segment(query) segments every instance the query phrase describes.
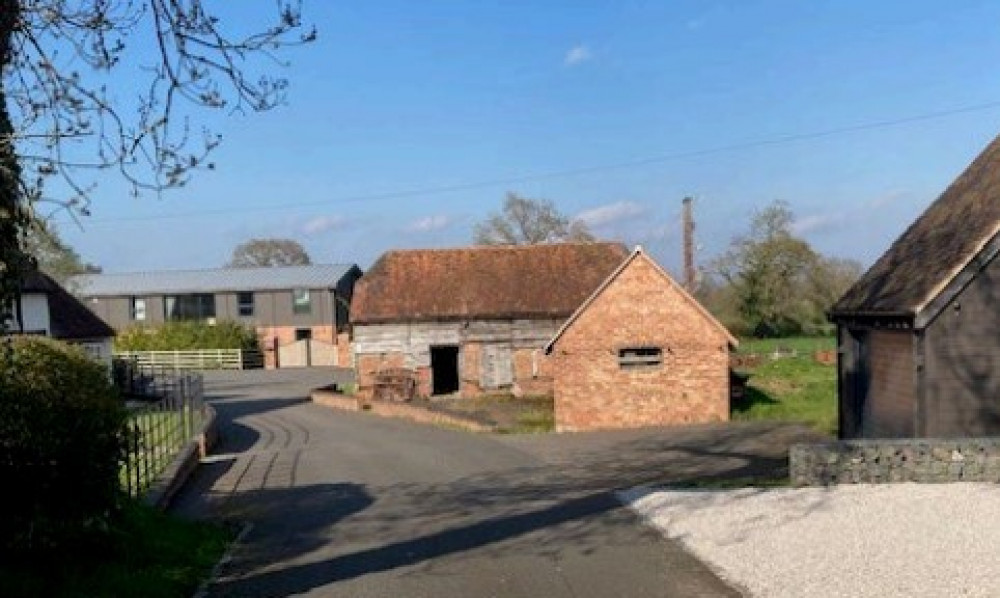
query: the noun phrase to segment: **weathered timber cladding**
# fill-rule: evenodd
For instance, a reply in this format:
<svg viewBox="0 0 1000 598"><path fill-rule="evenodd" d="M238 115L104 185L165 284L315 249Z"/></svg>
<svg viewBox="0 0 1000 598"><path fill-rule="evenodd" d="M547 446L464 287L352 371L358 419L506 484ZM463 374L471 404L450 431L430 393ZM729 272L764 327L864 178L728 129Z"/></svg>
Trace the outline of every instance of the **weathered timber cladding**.
<svg viewBox="0 0 1000 598"><path fill-rule="evenodd" d="M913 341L911 333L878 330L870 332L869 339L871 344L869 362L870 380L868 386L868 396L864 402L863 435L869 438L887 438L910 437L914 432L914 420L915 398L913 360Z"/></svg>
<svg viewBox="0 0 1000 598"><path fill-rule="evenodd" d="M474 396L488 391L508 390L518 394L544 394L551 391L551 370L539 363L546 359L541 350L563 322L557 319L517 320L454 322L422 322L391 324L359 324L354 327L353 350L358 368L358 383L362 390L370 389L375 373L380 369L398 367L414 370L429 380L426 372L431 366L430 347L440 345L454 345L459 347L459 371L460 393L465 396ZM422 396L430 393L431 389L425 384L417 390ZM525 361L538 363L537 367L524 367Z"/></svg>
<svg viewBox="0 0 1000 598"><path fill-rule="evenodd" d="M702 422L727 420L729 416L729 338L727 333L648 258L642 253L631 260L591 303L582 309L554 345L552 353L555 388L555 415L557 429L564 431ZM619 350L629 347L659 347L662 351L662 365L623 369L619 363Z"/></svg>
<svg viewBox="0 0 1000 598"><path fill-rule="evenodd" d="M945 308L927 327L922 341L925 360L926 421L923 436L983 436L1000 434L1000 262L994 258Z"/></svg>

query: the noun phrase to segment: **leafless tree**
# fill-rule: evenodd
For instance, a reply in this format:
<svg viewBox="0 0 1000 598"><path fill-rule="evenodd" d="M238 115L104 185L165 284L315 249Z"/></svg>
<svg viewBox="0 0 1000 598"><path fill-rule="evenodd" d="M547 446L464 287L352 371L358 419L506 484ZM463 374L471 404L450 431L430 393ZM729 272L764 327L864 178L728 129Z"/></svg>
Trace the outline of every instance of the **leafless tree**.
<svg viewBox="0 0 1000 598"><path fill-rule="evenodd" d="M582 221L570 219L559 212L551 201L527 199L512 193L508 193L501 213L492 214L488 219L474 226L474 243L481 245L523 245L560 242L593 242L595 238Z"/></svg>
<svg viewBox="0 0 1000 598"><path fill-rule="evenodd" d="M289 266L294 265L311 265L311 260L302 245L292 239L262 238L255 238L239 245L234 249L231 259L227 266L234 268L259 267Z"/></svg>
<svg viewBox="0 0 1000 598"><path fill-rule="evenodd" d="M281 63L277 54L283 47L310 42L316 33L303 27L297 0L276 0L273 22L251 32L232 32L204 0L0 0L0 256L0 314L11 311L18 279L28 264L22 241L33 214L45 203L85 216L96 182L110 170L119 172L135 193L156 192L185 184L194 170L213 167L208 155L220 143L220 136L193 123L196 109L219 109L231 112L267 110L283 103L288 81L269 73Z"/></svg>

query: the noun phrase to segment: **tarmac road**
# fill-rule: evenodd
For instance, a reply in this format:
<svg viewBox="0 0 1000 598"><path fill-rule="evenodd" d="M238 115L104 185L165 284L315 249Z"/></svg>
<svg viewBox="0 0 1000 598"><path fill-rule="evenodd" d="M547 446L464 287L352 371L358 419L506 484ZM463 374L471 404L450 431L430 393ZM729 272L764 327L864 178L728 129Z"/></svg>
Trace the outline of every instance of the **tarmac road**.
<svg viewBox="0 0 1000 598"><path fill-rule="evenodd" d="M206 376L207 391L220 416L222 436L219 446L175 501L174 511L189 516L250 523L250 530L208 589L209 596L452 597L682 597L739 595L679 545L645 525L615 498L613 490L638 485L726 476L744 477L782 466L789 443L810 437L809 431L791 426L723 425L566 435L492 436L333 410L307 402L308 389L350 376L347 371L311 369L222 373Z"/></svg>

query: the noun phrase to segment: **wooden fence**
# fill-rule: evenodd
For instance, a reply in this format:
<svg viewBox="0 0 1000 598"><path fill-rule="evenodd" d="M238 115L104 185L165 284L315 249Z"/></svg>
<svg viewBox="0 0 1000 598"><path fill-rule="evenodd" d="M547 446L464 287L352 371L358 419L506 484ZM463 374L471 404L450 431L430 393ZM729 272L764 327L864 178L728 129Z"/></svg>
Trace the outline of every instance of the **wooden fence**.
<svg viewBox="0 0 1000 598"><path fill-rule="evenodd" d="M146 351L134 351L116 352L113 357L132 361L141 366L179 370L201 370L224 369L232 370L257 369L264 367L263 356L260 351L250 351L238 349L211 349L206 350Z"/></svg>

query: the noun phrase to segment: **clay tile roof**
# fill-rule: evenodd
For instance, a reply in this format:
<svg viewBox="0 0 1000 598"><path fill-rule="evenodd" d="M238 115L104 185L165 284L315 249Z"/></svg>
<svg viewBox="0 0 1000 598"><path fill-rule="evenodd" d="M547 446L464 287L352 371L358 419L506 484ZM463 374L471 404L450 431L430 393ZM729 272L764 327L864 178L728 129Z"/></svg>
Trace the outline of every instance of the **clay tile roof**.
<svg viewBox="0 0 1000 598"><path fill-rule="evenodd" d="M500 319L543 317L567 318L619 265L629 254L623 245L612 243L564 243L527 246L474 247L458 249L391 251L383 255L357 283L352 301L351 320L356 324L435 320Z"/></svg>
<svg viewBox="0 0 1000 598"><path fill-rule="evenodd" d="M113 329L62 287L45 274L38 271L27 273L22 282L21 288L23 293L45 293L48 299L50 326L50 333L53 338L65 340L78 340L110 338L115 336Z"/></svg>
<svg viewBox="0 0 1000 598"><path fill-rule="evenodd" d="M916 315L969 263L1000 229L1000 136L994 140L946 190L891 246L860 279L835 305L831 311L832 317L856 315Z"/></svg>

